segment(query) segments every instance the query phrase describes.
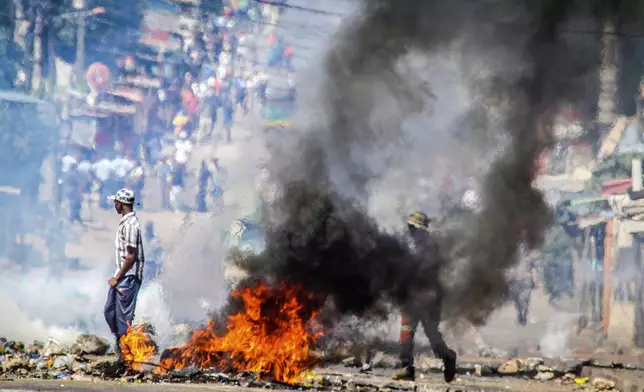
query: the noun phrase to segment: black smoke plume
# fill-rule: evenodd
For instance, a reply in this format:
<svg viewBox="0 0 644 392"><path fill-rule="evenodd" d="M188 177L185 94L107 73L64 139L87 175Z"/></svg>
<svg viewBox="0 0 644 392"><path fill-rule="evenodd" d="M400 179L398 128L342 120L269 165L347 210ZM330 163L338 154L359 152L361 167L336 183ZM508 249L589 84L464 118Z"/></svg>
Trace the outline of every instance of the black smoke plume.
<svg viewBox="0 0 644 392"><path fill-rule="evenodd" d="M402 305L417 289L438 290L441 268L452 267L458 272L446 279L447 303L444 317L480 324L507 299L508 286L505 272L517 262L518 245L524 242L530 249L539 247L553 217L540 191L534 188L536 159L553 144L552 123L559 104L587 99L579 74L596 74L598 50L594 45L579 46L565 35L565 30L576 18L587 21L599 31L603 19L615 10L604 3L567 0L447 0L365 0L361 12L339 33L324 60L324 73L315 105L321 114L310 124L299 124L300 138L271 162L283 193L266 215L267 247L263 254L237 260L252 276L272 281L292 281L325 296L340 314L371 315L384 304ZM470 83L486 101L479 106L501 117L501 122L489 122L481 131L503 135L507 143L483 180L482 209L468 226L450 233L450 243L458 244L460 252L412 256L404 237L383 233L364 208L369 197L368 185L380 176L370 163L381 149L400 141L403 121L424 109L433 95L441 97L420 79L400 72L399 62L409 53L434 54L460 49L463 67ZM384 123L373 123L378 97L383 91L397 101L398 114ZM425 132L435 132L429 122Z"/></svg>

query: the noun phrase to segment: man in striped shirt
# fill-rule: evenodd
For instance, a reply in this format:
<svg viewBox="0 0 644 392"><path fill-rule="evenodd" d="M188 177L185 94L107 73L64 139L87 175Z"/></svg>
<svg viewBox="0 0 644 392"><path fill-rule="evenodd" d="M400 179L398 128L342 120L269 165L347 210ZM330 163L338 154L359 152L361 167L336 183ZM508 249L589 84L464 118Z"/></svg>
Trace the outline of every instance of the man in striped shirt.
<svg viewBox="0 0 644 392"><path fill-rule="evenodd" d="M142 282L145 257L143 252L141 226L133 208L135 200L134 193L128 189L121 189L113 196L107 198L113 200L116 212L122 216L117 229L115 241L116 252L115 257L116 270L113 277L108 280L109 288L108 296L105 306L104 313L106 321L111 331L116 336L116 344L115 351L120 359L121 355L120 338L127 333L128 327L134 318L134 314L138 292Z"/></svg>

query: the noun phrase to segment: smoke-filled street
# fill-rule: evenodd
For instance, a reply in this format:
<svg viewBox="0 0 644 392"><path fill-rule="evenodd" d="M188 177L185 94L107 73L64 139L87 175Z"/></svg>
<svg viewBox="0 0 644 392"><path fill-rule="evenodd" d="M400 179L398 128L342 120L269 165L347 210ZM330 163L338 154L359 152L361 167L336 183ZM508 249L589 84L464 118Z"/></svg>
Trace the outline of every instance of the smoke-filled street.
<svg viewBox="0 0 644 392"><path fill-rule="evenodd" d="M0 329L0 391L360 390L369 392L414 391L639 391L644 383L644 276L642 268L644 64L644 2L636 0L473 1L469 0L136 0L12 1L0 10L0 115L3 121L0 174Z"/></svg>

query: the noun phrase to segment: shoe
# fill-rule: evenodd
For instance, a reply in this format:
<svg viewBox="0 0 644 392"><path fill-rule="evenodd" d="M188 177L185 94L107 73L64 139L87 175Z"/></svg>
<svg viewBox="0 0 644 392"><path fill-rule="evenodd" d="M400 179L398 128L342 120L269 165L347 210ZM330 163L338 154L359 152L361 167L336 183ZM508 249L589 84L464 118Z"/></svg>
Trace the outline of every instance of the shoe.
<svg viewBox="0 0 644 392"><path fill-rule="evenodd" d="M457 355L453 350L449 350L448 355L442 359L444 367L444 378L445 382L450 383L455 379L456 371L456 361Z"/></svg>
<svg viewBox="0 0 644 392"><path fill-rule="evenodd" d="M360 373L369 373L372 371L372 367L370 363L366 363L362 365L360 369Z"/></svg>
<svg viewBox="0 0 644 392"><path fill-rule="evenodd" d="M392 377L393 380L408 381L414 381L415 379L415 368L412 366L406 366L395 372L394 373Z"/></svg>
<svg viewBox="0 0 644 392"><path fill-rule="evenodd" d="M121 346L120 341L121 340L117 337L115 342L114 351L117 357L117 361L120 362L124 361L123 360L123 355Z"/></svg>

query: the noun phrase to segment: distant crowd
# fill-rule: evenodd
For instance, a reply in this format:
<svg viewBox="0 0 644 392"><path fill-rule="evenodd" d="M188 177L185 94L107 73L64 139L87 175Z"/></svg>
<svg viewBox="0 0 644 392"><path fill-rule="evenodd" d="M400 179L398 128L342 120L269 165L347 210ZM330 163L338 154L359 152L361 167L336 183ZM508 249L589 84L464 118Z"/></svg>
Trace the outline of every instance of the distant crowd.
<svg viewBox="0 0 644 392"><path fill-rule="evenodd" d="M161 87L147 92L153 93L151 106L145 128L136 144L118 140L112 145L91 151L71 146L59 156L58 169L57 205L66 205L70 222L83 224L84 220L83 205L87 206L90 216L94 207L111 208L105 198L124 186L133 189L142 208L150 208L150 201L156 199L152 204L164 210L195 210L203 212L220 204L227 176L217 159L207 158L189 165L196 144L226 142L233 140L233 122L240 116L244 116L256 105L261 105L266 99L270 72L292 72L293 49L274 33L272 26L276 25L280 15L279 8L269 4L231 0L227 2L220 15L206 15L201 18L199 32L184 34L180 52L174 56L174 60L151 66L138 65L134 55L120 58L117 77L124 78L139 76L154 77L160 80ZM194 203L186 202L186 182L189 177L196 179L197 190Z"/></svg>

